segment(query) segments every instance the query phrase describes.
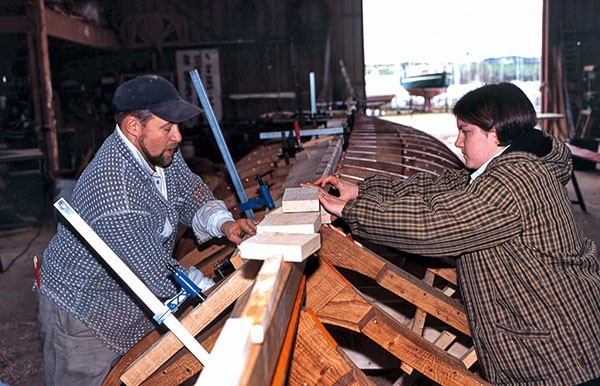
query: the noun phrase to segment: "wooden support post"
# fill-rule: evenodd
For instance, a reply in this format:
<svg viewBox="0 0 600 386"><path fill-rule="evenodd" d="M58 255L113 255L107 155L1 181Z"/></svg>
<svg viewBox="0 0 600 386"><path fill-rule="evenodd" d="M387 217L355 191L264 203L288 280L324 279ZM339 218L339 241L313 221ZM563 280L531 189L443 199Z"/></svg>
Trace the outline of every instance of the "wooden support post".
<svg viewBox="0 0 600 386"><path fill-rule="evenodd" d="M43 106L42 110L44 119L43 121L44 125L47 130L46 134L47 150L50 169L53 173L59 172L59 164L58 145L55 116L53 106L53 95L49 56L45 10L44 0L34 0L34 11L36 23L36 40L39 53L38 60L38 70L41 75L41 82Z"/></svg>

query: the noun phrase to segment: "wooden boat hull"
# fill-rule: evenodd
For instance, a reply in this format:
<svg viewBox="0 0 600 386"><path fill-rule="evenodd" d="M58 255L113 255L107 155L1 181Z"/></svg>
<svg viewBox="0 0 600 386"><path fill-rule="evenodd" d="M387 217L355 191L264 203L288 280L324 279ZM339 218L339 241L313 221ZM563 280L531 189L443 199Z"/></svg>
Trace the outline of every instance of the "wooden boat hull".
<svg viewBox="0 0 600 386"><path fill-rule="evenodd" d="M228 321L241 320L253 299L253 286L260 286L260 261L241 261L230 244L195 247L179 261L185 266L214 267L216 260L224 258L221 252L228 250L231 260L240 263L233 272L218 283L201 306L191 306L181 322L216 358L206 364L199 363L172 334L153 331L126 354L111 372L103 385L140 384L180 385L207 367L207 371L221 370L221 374L236 385L272 384L283 385L322 384L375 385L373 374L369 376L349 357L362 355L370 361L384 352L390 359L378 369L389 371L401 384L410 384L420 376L447 386L490 385L469 369L476 359L472 348L464 347L463 353L455 354L445 350L458 338L468 346L471 340L465 311L460 299L452 297L457 288L456 273L451 260L441 259L434 262L422 257L409 264L410 256L361 240L356 241L337 227L321 226L321 247L317 254L301 263L283 262L272 300L265 309L269 316L266 320L264 341L260 344L238 339L227 326ZM312 181L316 175L336 174L339 178L355 182L363 179L363 174L390 173L399 178L406 178L418 171L439 174L443 169L464 167L456 155L434 138L413 128L369 117L357 116L343 152L342 136L326 137L304 143L302 152L285 162L277 154L279 150L276 143L266 143L237 163L241 179L250 197L258 188L252 176L270 166L272 171L264 173L264 181L270 187L274 199L280 198L286 187L297 187L300 181ZM377 350L352 344L354 337L362 337L377 346ZM439 336L430 340L425 337L429 322ZM239 216L239 208L233 197L224 201ZM196 385L209 384L201 377ZM219 344L225 351L211 350ZM440 323L447 326L445 331L439 331ZM336 339L349 346L341 346Z"/></svg>

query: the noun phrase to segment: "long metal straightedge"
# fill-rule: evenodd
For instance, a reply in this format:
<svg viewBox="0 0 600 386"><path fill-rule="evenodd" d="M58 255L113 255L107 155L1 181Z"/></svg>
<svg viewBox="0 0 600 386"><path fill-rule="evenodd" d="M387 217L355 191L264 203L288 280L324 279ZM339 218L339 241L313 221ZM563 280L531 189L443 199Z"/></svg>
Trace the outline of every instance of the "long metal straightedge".
<svg viewBox="0 0 600 386"><path fill-rule="evenodd" d="M179 321L171 312L169 308L158 299L150 290L134 273L123 261L97 234L68 203L64 198L61 198L54 203L54 206L79 234L98 254L111 268L131 289L155 315L167 315L162 321L171 331L189 350L198 360L201 364L205 365L210 357L209 353L205 350L195 338Z"/></svg>
<svg viewBox="0 0 600 386"><path fill-rule="evenodd" d="M246 203L248 199L238 174L219 126L204 88L201 81L200 76L197 70L194 70L189 72L203 109L221 153L233 183L239 198L241 204ZM246 216L251 219L255 219L254 212L250 209L245 211Z"/></svg>

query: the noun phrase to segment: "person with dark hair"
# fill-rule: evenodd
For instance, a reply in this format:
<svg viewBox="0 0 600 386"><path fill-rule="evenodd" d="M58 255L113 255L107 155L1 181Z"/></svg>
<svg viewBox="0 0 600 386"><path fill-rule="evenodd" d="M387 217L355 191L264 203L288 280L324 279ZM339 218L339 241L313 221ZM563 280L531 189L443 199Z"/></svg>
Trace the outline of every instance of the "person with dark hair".
<svg viewBox="0 0 600 386"><path fill-rule="evenodd" d="M565 144L535 128L537 114L527 96L515 85L508 83L484 85L467 93L453 106L458 128L456 146L461 149L467 169L461 170L446 170L437 177L423 172L397 182L384 175L373 175L356 185L330 176L319 179L313 184L323 187L330 184L340 192L338 198L319 188L320 200L325 209L346 222L354 234L374 242L421 256L455 258L460 287L478 359L485 377L493 384L510 385L598 385L600 380L600 265L595 244L584 236L574 220L573 209L565 187L572 173L571 155Z"/></svg>
<svg viewBox="0 0 600 386"><path fill-rule="evenodd" d="M215 283L195 267L185 269L172 257L180 222L191 227L199 244L213 237L226 236L230 241L240 244L243 233L254 235L257 227L251 219L234 220L222 201L216 199L202 179L188 168L178 148L182 138L178 124L201 113L201 109L183 100L169 80L155 75L144 75L125 82L118 87L114 95L116 127L100 148L77 182L71 200L72 206L117 255L129 266L158 298L168 299L179 293L179 288L172 278L171 267L183 270L203 291ZM38 303L40 328L43 342L46 385L100 385L119 358L157 325L147 309L72 229L59 223L57 232L45 251L41 264Z"/></svg>

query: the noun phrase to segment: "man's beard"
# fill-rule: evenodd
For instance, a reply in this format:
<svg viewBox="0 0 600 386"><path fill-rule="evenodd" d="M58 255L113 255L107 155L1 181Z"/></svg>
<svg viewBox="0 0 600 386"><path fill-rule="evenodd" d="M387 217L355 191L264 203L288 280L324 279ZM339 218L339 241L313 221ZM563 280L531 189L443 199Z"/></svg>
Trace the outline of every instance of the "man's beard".
<svg viewBox="0 0 600 386"><path fill-rule="evenodd" d="M172 162L175 153L173 153L173 156L168 155L164 152L160 153L159 155L153 156L150 154L142 142L141 145L142 152L147 161L153 165L164 168L169 166ZM176 147L175 152L179 151Z"/></svg>

